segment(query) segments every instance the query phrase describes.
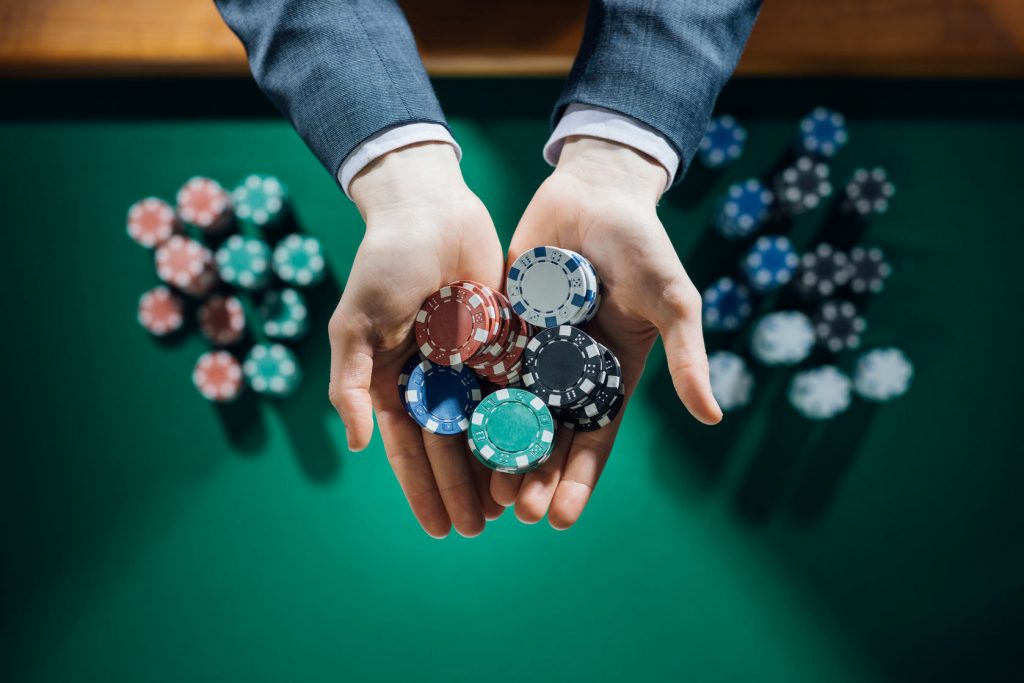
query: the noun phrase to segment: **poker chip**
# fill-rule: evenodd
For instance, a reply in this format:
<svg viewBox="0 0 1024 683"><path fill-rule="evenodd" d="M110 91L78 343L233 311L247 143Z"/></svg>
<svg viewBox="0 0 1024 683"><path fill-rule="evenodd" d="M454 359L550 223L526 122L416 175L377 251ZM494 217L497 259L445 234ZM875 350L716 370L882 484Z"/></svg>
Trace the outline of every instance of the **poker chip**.
<svg viewBox="0 0 1024 683"><path fill-rule="evenodd" d="M754 385L754 378L742 357L729 351L716 351L708 355L710 381L713 395L723 412L729 412L737 410L747 405L752 397Z"/></svg>
<svg viewBox="0 0 1024 683"><path fill-rule="evenodd" d="M747 131L730 115L722 115L711 120L702 138L699 148L699 157L704 166L714 169L721 168L738 160L742 155L747 137Z"/></svg>
<svg viewBox="0 0 1024 683"><path fill-rule="evenodd" d="M259 343L251 348L242 365L244 374L250 386L255 392L272 397L286 397L295 392L301 382L301 370L295 355L283 345L275 343L271 344Z"/></svg>
<svg viewBox="0 0 1024 683"><path fill-rule="evenodd" d="M220 279L229 284L249 291L261 289L269 283L271 276L271 249L263 240L232 234L216 252L215 259Z"/></svg>
<svg viewBox="0 0 1024 683"><path fill-rule="evenodd" d="M164 242L181 229L181 224L172 207L164 200L154 197L147 197L131 205L127 214L127 233L138 244L147 248L155 248Z"/></svg>
<svg viewBox="0 0 1024 683"><path fill-rule="evenodd" d="M261 228L269 228L280 224L283 218L288 212L288 191L284 184L275 176L256 174L250 174L232 191L231 198L236 216L243 222Z"/></svg>
<svg viewBox="0 0 1024 683"><path fill-rule="evenodd" d="M784 215L795 216L818 207L832 193L829 166L808 156L801 156L790 166L782 170L775 178L775 198Z"/></svg>
<svg viewBox="0 0 1024 683"><path fill-rule="evenodd" d="M903 395L909 388L913 375L913 365L902 351L894 347L883 347L866 352L859 357L855 365L854 376L854 388L858 395L867 400L877 402L887 402Z"/></svg>
<svg viewBox="0 0 1024 683"><path fill-rule="evenodd" d="M265 336L271 339L285 341L292 341L302 338L308 331L308 311L305 299L299 291L291 288L268 291L262 298L258 311L262 329Z"/></svg>
<svg viewBox="0 0 1024 683"><path fill-rule="evenodd" d="M480 386L472 372L464 366L439 365L427 360L422 360L408 373L403 396L403 401L409 413L422 428L432 433L447 435L460 434L469 428L469 419L482 397Z"/></svg>
<svg viewBox="0 0 1024 683"><path fill-rule="evenodd" d="M892 275L892 267L886 260L884 253L880 248L857 246L850 250L849 257L849 288L855 294L860 295L869 293L874 294L880 293L884 288L885 281Z"/></svg>
<svg viewBox="0 0 1024 683"><path fill-rule="evenodd" d="M554 327L581 321L587 314L589 297L596 297L596 291L588 290L588 277L581 260L574 253L556 247L540 246L522 253L514 262L509 270L506 283L507 295L516 313L530 323L542 327Z"/></svg>
<svg viewBox="0 0 1024 683"><path fill-rule="evenodd" d="M842 209L861 218L866 219L884 214L888 211L890 201L895 194L896 188L893 182L889 180L886 170L880 166L871 168L857 168L845 186L843 194Z"/></svg>
<svg viewBox="0 0 1024 683"><path fill-rule="evenodd" d="M815 329L819 344L831 352L836 353L848 349L855 349L860 345L861 337L866 328L866 322L858 313L856 306L848 301L831 300L821 303L814 318Z"/></svg>
<svg viewBox="0 0 1024 683"><path fill-rule="evenodd" d="M316 238L306 235L292 234L280 241L273 252L273 268L278 277L287 284L300 287L307 287L318 283L323 280L326 274L326 262L323 256L320 243Z"/></svg>
<svg viewBox="0 0 1024 683"><path fill-rule="evenodd" d="M435 363L445 365L460 365L470 359L488 343L493 324L484 299L478 291L458 284L443 287L426 299L417 313L414 324L414 333L421 355Z"/></svg>
<svg viewBox="0 0 1024 683"><path fill-rule="evenodd" d="M570 407L579 403L595 391L598 385L603 367L601 350L595 341L586 333L575 327L564 325L545 329L531 339L525 348L522 379L526 389L540 397L547 405L555 407Z"/></svg>
<svg viewBox="0 0 1024 683"><path fill-rule="evenodd" d="M583 255L571 250L565 250L580 261L586 280L587 291L585 296L584 309L580 314L567 324L574 325L580 325L593 319L596 315L600 301L599 297L601 289L601 283L596 270L592 263Z"/></svg>
<svg viewBox="0 0 1024 683"><path fill-rule="evenodd" d="M158 277L164 282L192 296L203 296L213 289L217 282L213 256L211 251L194 239L181 235L174 235L156 249L155 258Z"/></svg>
<svg viewBox="0 0 1024 683"><path fill-rule="evenodd" d="M184 308L182 299L165 286L158 286L147 291L139 298L137 317L141 326L155 336L162 337L180 330L184 322Z"/></svg>
<svg viewBox="0 0 1024 683"><path fill-rule="evenodd" d="M767 292L778 288L789 282L799 264L799 258L789 239L782 235L760 236L743 259L742 268L751 287L758 292Z"/></svg>
<svg viewBox="0 0 1024 683"><path fill-rule="evenodd" d="M514 388L506 388L498 390L484 398L472 413L467 438L470 450L477 459L486 466L497 471L516 474L532 471L547 461L552 452L555 434L554 417L541 399L530 392Z"/></svg>
<svg viewBox="0 0 1024 683"><path fill-rule="evenodd" d="M724 277L718 280L702 292L702 317L704 328L715 331L732 331L737 329L752 315L753 305L750 290L745 286L728 277Z"/></svg>
<svg viewBox="0 0 1024 683"><path fill-rule="evenodd" d="M845 117L840 113L821 107L816 107L799 122L797 146L801 152L819 157L830 158L846 145L849 137Z"/></svg>
<svg viewBox="0 0 1024 683"><path fill-rule="evenodd" d="M210 234L221 232L231 225L233 215L230 195L217 181L204 177L197 176L189 179L178 191L176 197L178 215L185 221Z"/></svg>
<svg viewBox="0 0 1024 683"><path fill-rule="evenodd" d="M751 339L751 351L753 356L764 365L772 366L797 364L809 357L817 340L815 329L809 317L798 311L781 311L768 314L761 318L754 327Z"/></svg>
<svg viewBox="0 0 1024 683"><path fill-rule="evenodd" d="M616 356L607 348L599 344L602 360L602 369L598 387L577 405L557 410L557 420L574 431L591 431L605 427L613 421L618 414L624 402L625 387L622 378L621 366Z"/></svg>
<svg viewBox="0 0 1024 683"><path fill-rule="evenodd" d="M751 178L729 186L725 195L718 201L713 216L713 224L717 232L727 239L741 239L756 233L769 218L774 199L774 194L755 178Z"/></svg>
<svg viewBox="0 0 1024 683"><path fill-rule="evenodd" d="M790 382L788 396L791 405L804 417L813 420L823 420L830 419L845 411L851 403L851 383L849 378L834 366L825 365L797 373Z"/></svg>
<svg viewBox="0 0 1024 683"><path fill-rule="evenodd" d="M225 351L209 351L201 355L193 369L192 378L193 383L201 395L206 399L213 402L224 403L234 401L241 393L244 388L244 384L242 368L238 361L229 353Z"/></svg>
<svg viewBox="0 0 1024 683"><path fill-rule="evenodd" d="M245 314L240 300L234 296L224 296L218 295L211 297L200 306L197 313L200 330L205 338L217 346L228 346L239 342L245 334Z"/></svg>
<svg viewBox="0 0 1024 683"><path fill-rule="evenodd" d="M837 250L827 243L820 243L811 251L801 255L799 269L793 281L795 290L804 298L812 300L831 297L849 282L851 275L850 261L847 254Z"/></svg>

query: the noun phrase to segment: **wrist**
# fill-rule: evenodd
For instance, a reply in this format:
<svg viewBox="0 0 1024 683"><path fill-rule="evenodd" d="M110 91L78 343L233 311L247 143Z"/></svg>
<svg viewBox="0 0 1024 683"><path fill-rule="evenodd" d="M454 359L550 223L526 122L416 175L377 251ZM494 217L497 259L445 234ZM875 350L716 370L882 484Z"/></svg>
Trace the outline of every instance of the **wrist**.
<svg viewBox="0 0 1024 683"><path fill-rule="evenodd" d="M351 196L364 218L373 213L383 210L410 206L441 199L450 200L453 189L465 188L456 153L451 145L437 141L415 143L389 152L370 163L354 176L349 187Z"/></svg>
<svg viewBox="0 0 1024 683"><path fill-rule="evenodd" d="M566 139L556 169L556 173L566 173L580 181L604 191L621 192L645 198L656 204L668 181L668 174L664 167L653 158L625 144L586 136L573 136Z"/></svg>

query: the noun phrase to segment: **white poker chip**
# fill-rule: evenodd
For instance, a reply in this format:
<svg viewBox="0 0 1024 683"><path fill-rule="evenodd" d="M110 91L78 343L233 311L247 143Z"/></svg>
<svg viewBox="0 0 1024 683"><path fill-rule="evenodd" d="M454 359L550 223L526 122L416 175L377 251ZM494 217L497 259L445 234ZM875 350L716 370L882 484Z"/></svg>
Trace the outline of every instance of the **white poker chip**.
<svg viewBox="0 0 1024 683"><path fill-rule="evenodd" d="M575 320L582 320L588 314L590 305L597 293L588 287L588 276L582 261L572 252L551 246L541 246L523 252L510 267L506 283L507 295L516 313L525 320L534 325L547 328L570 324Z"/></svg>
<svg viewBox="0 0 1024 683"><path fill-rule="evenodd" d="M712 391L715 398L723 412L730 412L746 406L751 401L754 385L754 379L743 358L734 353L726 351L717 351L709 354L708 358Z"/></svg>
<svg viewBox="0 0 1024 683"><path fill-rule="evenodd" d="M792 379L789 386L788 397L791 404L801 415L812 420L823 420L832 418L845 411L851 403L851 380L835 366L825 365L797 373Z"/></svg>
<svg viewBox="0 0 1024 683"><path fill-rule="evenodd" d="M883 347L861 354L856 363L854 375L854 387L858 395L866 400L878 402L886 402L903 395L908 390L913 377L913 365L902 351L894 347Z"/></svg>
<svg viewBox="0 0 1024 683"><path fill-rule="evenodd" d="M751 353L758 361L768 366L793 365L801 362L809 356L816 342L815 327L809 317L798 311L780 311L766 315L758 321L753 330L751 341Z"/></svg>

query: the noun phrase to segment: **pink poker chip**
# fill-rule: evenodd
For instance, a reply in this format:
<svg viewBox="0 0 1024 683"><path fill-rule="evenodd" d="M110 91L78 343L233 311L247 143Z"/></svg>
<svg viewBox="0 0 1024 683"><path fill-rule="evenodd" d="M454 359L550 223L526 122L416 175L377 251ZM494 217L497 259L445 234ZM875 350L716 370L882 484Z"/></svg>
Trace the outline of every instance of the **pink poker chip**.
<svg viewBox="0 0 1024 683"><path fill-rule="evenodd" d="M178 192L176 197L178 213L182 219L208 233L215 233L221 231L230 225L233 214L230 194L214 179L197 176L188 180Z"/></svg>
<svg viewBox="0 0 1024 683"><path fill-rule="evenodd" d="M235 400L241 393L245 386L241 364L236 358L226 351L212 351L202 354L198 359L193 371L192 380L199 393L205 398L210 401L223 403Z"/></svg>
<svg viewBox="0 0 1024 683"><path fill-rule="evenodd" d="M136 202L129 208L127 216L127 232L134 241L146 248L154 248L167 241L172 235L180 230L180 221L171 205L161 199L154 197L147 197Z"/></svg>
<svg viewBox="0 0 1024 683"><path fill-rule="evenodd" d="M164 286L158 286L146 292L140 297L137 314L139 323L148 331L155 336L164 336L174 333L181 328L184 322L184 308L180 297Z"/></svg>
<svg viewBox="0 0 1024 683"><path fill-rule="evenodd" d="M155 256L157 274L163 282L193 296L202 296L210 292L217 283L216 271L212 252L198 241L182 235L175 235L156 249Z"/></svg>

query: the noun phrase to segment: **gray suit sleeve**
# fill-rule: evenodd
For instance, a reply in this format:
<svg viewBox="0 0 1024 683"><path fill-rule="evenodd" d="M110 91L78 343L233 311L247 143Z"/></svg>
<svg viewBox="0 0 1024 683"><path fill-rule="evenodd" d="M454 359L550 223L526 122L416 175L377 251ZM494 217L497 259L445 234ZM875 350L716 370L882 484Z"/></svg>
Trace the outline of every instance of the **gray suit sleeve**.
<svg viewBox="0 0 1024 683"><path fill-rule="evenodd" d="M578 103L603 107L632 117L658 130L674 145L682 160L677 181L697 150L719 93L736 66L754 23L761 0L592 0L581 46L568 80L555 108L552 125L556 124L569 104Z"/></svg>
<svg viewBox="0 0 1024 683"><path fill-rule="evenodd" d="M431 122L447 125L420 58L404 15L395 0L215 0L222 17L244 44L256 83L293 125L324 166L335 176L345 157L364 140L388 126L411 122Z"/></svg>

